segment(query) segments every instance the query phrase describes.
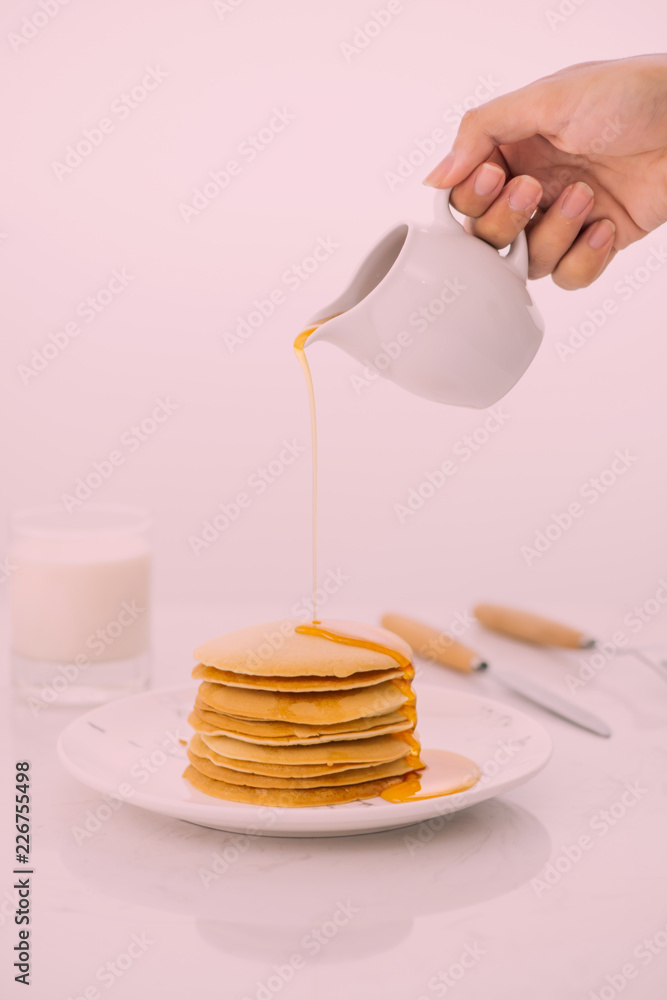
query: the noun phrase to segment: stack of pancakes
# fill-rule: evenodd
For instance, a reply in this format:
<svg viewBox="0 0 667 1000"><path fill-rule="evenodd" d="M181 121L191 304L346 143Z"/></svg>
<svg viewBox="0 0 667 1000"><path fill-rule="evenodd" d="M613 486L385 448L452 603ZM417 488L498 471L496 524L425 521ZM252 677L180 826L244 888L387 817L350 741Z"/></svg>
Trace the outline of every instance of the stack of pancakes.
<svg viewBox="0 0 667 1000"><path fill-rule="evenodd" d="M414 671L402 668L389 654L294 631L297 621L282 621L243 629L215 638L196 649L193 676L201 680L194 708L188 721L195 731L187 750L190 763L183 775L200 791L219 798L260 805L296 807L333 804L374 797L422 765L414 736L414 698L410 685ZM409 660L412 652L402 640L384 629L365 630L376 642L393 648Z"/></svg>

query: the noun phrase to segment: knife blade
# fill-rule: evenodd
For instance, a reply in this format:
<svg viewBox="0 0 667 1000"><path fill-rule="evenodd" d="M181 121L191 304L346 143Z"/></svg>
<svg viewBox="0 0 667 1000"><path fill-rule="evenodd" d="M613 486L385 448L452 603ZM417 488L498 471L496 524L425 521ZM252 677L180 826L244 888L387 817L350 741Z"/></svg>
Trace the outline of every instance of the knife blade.
<svg viewBox="0 0 667 1000"><path fill-rule="evenodd" d="M527 678L510 671L503 670L499 671L494 668L492 675L501 683L520 695L550 712L595 734L607 738L612 735L610 728L602 719L559 695Z"/></svg>
<svg viewBox="0 0 667 1000"><path fill-rule="evenodd" d="M488 663L480 656L443 632L410 618L392 613L383 615L381 622L382 626L405 640L417 654L428 660L464 673L479 673L490 669ZM611 737L611 731L607 724L592 713L534 682L514 673L494 668L491 675L509 688L548 711L578 726L603 737Z"/></svg>
<svg viewBox="0 0 667 1000"><path fill-rule="evenodd" d="M633 656L641 663L648 666L660 676L665 681L667 681L667 659L661 646L656 651L655 647L617 647L614 655L626 655Z"/></svg>

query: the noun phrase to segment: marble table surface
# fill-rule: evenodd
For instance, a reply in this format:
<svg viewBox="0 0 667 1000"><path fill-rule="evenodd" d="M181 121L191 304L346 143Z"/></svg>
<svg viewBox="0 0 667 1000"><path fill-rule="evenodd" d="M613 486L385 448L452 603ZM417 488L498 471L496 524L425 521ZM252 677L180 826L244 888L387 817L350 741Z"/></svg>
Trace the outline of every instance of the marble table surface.
<svg viewBox="0 0 667 1000"><path fill-rule="evenodd" d="M483 647L491 661L531 677L603 717L614 731L611 739L600 738L539 710L503 688L491 675L467 677L425 664L419 681L494 698L536 715L553 738L554 755L545 769L524 786L448 818L448 822L368 835L319 839L241 838L122 805L83 840L76 832L104 798L71 778L54 752L57 735L78 711L54 706L36 717L11 694L8 669L4 674L2 727L4 805L0 859L0 920L2 997L29 996L36 1000L133 1000L157 994L164 1000L194 996L207 1000L369 1000L419 1000L453 996L460 1000L593 1000L610 1000L621 992L630 1000L658 1000L667 994L667 681L630 655L612 657L573 690L572 680L590 654L535 649L486 634ZM12 950L18 939L14 920L11 761L27 758L32 762L34 863L31 919L32 981L29 993L13 981ZM176 684L189 677L191 647L207 634L215 613L165 607L157 610L153 687ZM646 627L641 643L667 640L663 627Z"/></svg>

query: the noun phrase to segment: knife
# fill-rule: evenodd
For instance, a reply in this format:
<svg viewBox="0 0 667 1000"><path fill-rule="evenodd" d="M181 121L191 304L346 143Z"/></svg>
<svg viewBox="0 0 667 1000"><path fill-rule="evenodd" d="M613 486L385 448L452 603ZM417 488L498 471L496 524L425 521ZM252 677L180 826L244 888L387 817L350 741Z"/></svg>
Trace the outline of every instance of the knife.
<svg viewBox="0 0 667 1000"><path fill-rule="evenodd" d="M472 611L479 622L489 629L510 637L534 644L579 649L600 647L599 641L573 628L528 612L490 604L478 604ZM653 669L663 680L667 680L667 660L659 655L657 660L651 657L651 648L620 646L616 648L616 655L632 655Z"/></svg>
<svg viewBox="0 0 667 1000"><path fill-rule="evenodd" d="M381 620L382 626L405 640L419 656L467 674L489 670L488 663L477 654L446 634L426 625L401 615L390 613L383 616ZM590 712L528 679L508 671L498 671L494 668L492 676L507 687L548 711L599 736L610 737L612 732L605 722Z"/></svg>

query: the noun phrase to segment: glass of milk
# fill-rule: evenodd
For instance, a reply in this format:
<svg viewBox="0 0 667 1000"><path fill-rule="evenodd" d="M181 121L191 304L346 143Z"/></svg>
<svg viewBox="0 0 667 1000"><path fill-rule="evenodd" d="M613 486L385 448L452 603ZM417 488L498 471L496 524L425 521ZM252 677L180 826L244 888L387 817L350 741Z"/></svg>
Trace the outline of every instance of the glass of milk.
<svg viewBox="0 0 667 1000"><path fill-rule="evenodd" d="M87 504L70 513L59 507L44 507L16 512L12 518L9 563L10 611L13 683L16 690L29 700L35 714L49 705L92 705L145 688L150 674L150 517L143 509L125 506Z"/></svg>

